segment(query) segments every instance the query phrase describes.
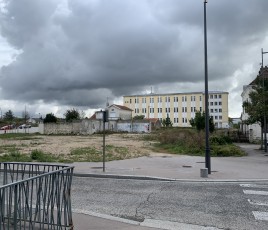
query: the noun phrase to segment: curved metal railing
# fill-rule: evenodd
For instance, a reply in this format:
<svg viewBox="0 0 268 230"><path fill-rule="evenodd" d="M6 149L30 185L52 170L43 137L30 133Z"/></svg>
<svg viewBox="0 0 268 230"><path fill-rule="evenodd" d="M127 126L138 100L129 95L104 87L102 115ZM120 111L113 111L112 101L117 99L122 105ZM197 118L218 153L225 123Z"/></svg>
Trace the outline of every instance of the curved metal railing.
<svg viewBox="0 0 268 230"><path fill-rule="evenodd" d="M0 181L0 230L13 229L73 229L71 202L71 187L73 171L73 167L61 165L44 164L22 163L0 163Z"/></svg>

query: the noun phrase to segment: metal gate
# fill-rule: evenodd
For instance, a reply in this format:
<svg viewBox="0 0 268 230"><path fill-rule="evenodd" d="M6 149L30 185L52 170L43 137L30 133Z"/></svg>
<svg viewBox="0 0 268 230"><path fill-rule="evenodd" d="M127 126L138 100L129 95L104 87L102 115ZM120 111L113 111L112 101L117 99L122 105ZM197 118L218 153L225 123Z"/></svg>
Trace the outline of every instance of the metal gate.
<svg viewBox="0 0 268 230"><path fill-rule="evenodd" d="M71 187L73 171L73 167L61 165L22 163L0 163L0 230L13 229L25 229L29 230L36 229L73 229L71 205Z"/></svg>

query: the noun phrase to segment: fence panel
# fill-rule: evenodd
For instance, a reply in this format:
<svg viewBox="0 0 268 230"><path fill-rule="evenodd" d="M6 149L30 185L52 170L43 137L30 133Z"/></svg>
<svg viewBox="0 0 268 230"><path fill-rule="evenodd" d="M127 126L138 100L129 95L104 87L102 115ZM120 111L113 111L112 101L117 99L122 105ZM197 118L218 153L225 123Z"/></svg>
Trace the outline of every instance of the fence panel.
<svg viewBox="0 0 268 230"><path fill-rule="evenodd" d="M26 163L0 163L0 230L13 229L60 229L73 229L71 205L71 187L73 171L73 167L61 165L36 164Z"/></svg>

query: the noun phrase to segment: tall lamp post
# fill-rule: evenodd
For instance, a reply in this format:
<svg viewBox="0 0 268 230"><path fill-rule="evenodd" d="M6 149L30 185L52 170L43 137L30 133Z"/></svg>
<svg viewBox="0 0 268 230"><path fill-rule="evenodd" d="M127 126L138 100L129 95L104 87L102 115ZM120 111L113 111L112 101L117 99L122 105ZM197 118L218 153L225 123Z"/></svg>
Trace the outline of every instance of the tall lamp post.
<svg viewBox="0 0 268 230"><path fill-rule="evenodd" d="M267 152L267 128L266 113L266 104L264 100L264 109L265 107L264 112L264 144L265 152ZM263 70L263 55L268 53L268 52L264 52L262 47L261 51L262 55L262 72ZM264 75L262 80L263 80L262 84L263 82L263 94L265 89L264 86L265 88L264 80Z"/></svg>
<svg viewBox="0 0 268 230"><path fill-rule="evenodd" d="M205 151L205 166L208 170L208 174L211 174L211 164L210 155L209 136L209 118L208 99L208 72L207 53L207 31L206 12L206 8L207 0L204 0L204 51L205 69L205 140L206 144Z"/></svg>

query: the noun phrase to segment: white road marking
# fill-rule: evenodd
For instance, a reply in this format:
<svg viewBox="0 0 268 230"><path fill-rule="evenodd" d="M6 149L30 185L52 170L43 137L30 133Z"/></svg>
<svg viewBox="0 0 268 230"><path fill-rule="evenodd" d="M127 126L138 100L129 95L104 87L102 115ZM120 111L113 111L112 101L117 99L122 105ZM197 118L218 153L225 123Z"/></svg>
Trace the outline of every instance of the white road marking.
<svg viewBox="0 0 268 230"><path fill-rule="evenodd" d="M244 190L242 191L246 194L255 195L268 195L268 191L263 191L249 190Z"/></svg>
<svg viewBox="0 0 268 230"><path fill-rule="evenodd" d="M263 185L259 184L261 185L257 184L240 184L241 187L252 188L268 188L268 185Z"/></svg>
<svg viewBox="0 0 268 230"><path fill-rule="evenodd" d="M253 214L256 220L263 220L268 221L268 212L265 212L253 211Z"/></svg>
<svg viewBox="0 0 268 230"><path fill-rule="evenodd" d="M266 202L254 201L249 199L248 198L248 202L252 205L264 206L268 206L268 202Z"/></svg>
<svg viewBox="0 0 268 230"><path fill-rule="evenodd" d="M184 229L191 230L220 230L219 228L215 227L202 226L198 225L182 223L169 221L152 219L145 219L140 225L145 227L158 228L165 230L186 230Z"/></svg>

